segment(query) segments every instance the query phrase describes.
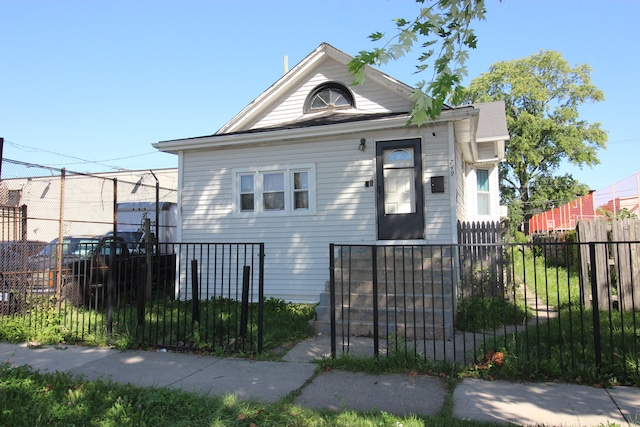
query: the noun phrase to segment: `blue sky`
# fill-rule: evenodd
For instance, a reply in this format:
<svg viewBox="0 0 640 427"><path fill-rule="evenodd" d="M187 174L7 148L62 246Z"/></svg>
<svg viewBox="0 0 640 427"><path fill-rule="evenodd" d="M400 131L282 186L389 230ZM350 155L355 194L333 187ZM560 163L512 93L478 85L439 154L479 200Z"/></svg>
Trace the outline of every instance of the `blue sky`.
<svg viewBox="0 0 640 427"><path fill-rule="evenodd" d="M150 144L160 141L212 134L282 76L285 54L291 68L324 41L351 55L376 46L366 37L375 30L392 34L394 17L414 18L420 6L410 0L237 1L91 0L0 0L0 137L5 137L4 158L86 172L110 171L115 168L148 169L177 167L177 156L156 152ZM469 54L467 83L495 62L526 57L542 49L559 51L573 65L585 63L591 66L593 83L605 92L606 101L580 108L582 119L601 122L609 135L608 149L599 153L601 165L583 170L571 167L562 169L597 190L640 171L640 134L635 106L640 92L636 83L640 64L640 37L636 31L640 2L635 0L552 0L487 0L486 21L475 24L480 46ZM415 75L415 54L380 69L411 86L430 75Z"/></svg>

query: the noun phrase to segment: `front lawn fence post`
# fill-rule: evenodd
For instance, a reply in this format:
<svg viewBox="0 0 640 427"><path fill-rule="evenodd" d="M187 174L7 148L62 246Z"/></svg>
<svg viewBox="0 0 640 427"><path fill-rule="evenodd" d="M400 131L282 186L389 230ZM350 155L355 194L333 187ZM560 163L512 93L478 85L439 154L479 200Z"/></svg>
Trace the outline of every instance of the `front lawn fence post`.
<svg viewBox="0 0 640 427"><path fill-rule="evenodd" d="M259 301L258 308L258 353L261 354L263 350L264 317L264 260L265 256L264 247L265 249L264 243L259 243L259 269L258 300Z"/></svg>
<svg viewBox="0 0 640 427"><path fill-rule="evenodd" d="M375 245L371 245L371 263L373 291L373 326L374 348L374 357L378 358L379 354L379 327L378 298L378 291L377 268L377 249Z"/></svg>
<svg viewBox="0 0 640 427"><path fill-rule="evenodd" d="M241 317L240 334L242 338L246 338L247 334L248 313L249 307L248 308L249 290L250 266L245 265L243 268L242 296L241 307Z"/></svg>
<svg viewBox="0 0 640 427"><path fill-rule="evenodd" d="M330 268L329 266L330 272L330 319L331 341L331 357L336 359L336 320L335 307L336 301L335 290L335 262L334 258L335 254L334 249L335 248L334 244L330 244Z"/></svg>
<svg viewBox="0 0 640 427"><path fill-rule="evenodd" d="M200 323L199 291L198 286L198 262L195 258L191 261L192 279L192 323Z"/></svg>
<svg viewBox="0 0 640 427"><path fill-rule="evenodd" d="M146 301L144 289L146 279L147 271L145 263L138 266L138 275L139 279L136 284L137 318L137 322L138 326L143 326L145 318L145 305Z"/></svg>
<svg viewBox="0 0 640 427"><path fill-rule="evenodd" d="M600 319L598 295L598 287L596 263L596 243L590 241L589 245L591 272L592 309L593 317L595 362L597 372L600 373L602 364L601 331L600 330Z"/></svg>

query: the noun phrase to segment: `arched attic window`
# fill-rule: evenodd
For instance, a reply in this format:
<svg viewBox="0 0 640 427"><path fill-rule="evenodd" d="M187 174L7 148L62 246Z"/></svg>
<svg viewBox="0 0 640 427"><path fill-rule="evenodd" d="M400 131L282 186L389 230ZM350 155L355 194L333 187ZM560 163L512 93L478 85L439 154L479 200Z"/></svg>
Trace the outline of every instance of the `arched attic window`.
<svg viewBox="0 0 640 427"><path fill-rule="evenodd" d="M316 87L309 95L306 100L304 107L304 113L311 113L325 111L354 108L355 104L354 98L351 92L348 88L341 84L333 82L329 82Z"/></svg>

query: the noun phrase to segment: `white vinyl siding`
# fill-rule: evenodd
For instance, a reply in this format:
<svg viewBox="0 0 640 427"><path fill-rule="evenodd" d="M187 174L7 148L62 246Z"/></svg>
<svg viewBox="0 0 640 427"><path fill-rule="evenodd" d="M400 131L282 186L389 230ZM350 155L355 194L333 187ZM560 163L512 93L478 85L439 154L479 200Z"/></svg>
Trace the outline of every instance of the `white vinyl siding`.
<svg viewBox="0 0 640 427"><path fill-rule="evenodd" d="M282 101L275 108L256 120L256 121L248 127L254 129L278 125L300 119L303 114L304 104L309 94L318 86L329 81L341 83L352 91L357 111L371 113L400 112L408 112L413 107L410 99L391 92L371 79L365 81L364 85L350 86L353 78L344 65L328 58L323 65L322 71L313 76L302 84L298 85L291 92L281 96Z"/></svg>
<svg viewBox="0 0 640 427"><path fill-rule="evenodd" d="M264 242L266 251L265 266L265 295L296 301L317 301L328 279L328 249L330 242L375 242L375 215L372 188L365 188L363 183L372 177L372 159L365 160L355 146L346 141L326 142L304 143L295 149L290 145L221 150L213 152L187 153L184 157L184 182L182 196L183 242ZM246 216L237 216L232 213L233 189L233 172L226 165L261 168L287 161L290 165L299 165L311 158L323 159L316 165L316 194L317 212L313 215L297 215L297 212Z"/></svg>
<svg viewBox="0 0 640 427"><path fill-rule="evenodd" d="M383 131L364 135L370 143L364 153L358 150L360 136L297 142L293 144L278 144L183 153L182 212L182 238L184 242L265 242L265 296L295 301L316 302L329 279L328 244L376 244L375 185L369 188L364 184L375 177L375 152L372 141L420 137L423 139L424 177L447 175L448 167L446 125L390 131ZM300 166L305 166L309 159L315 159L315 185L315 210L314 214L300 215L295 212L287 212L276 215L239 215L234 213L234 173L246 170L268 168L294 171ZM426 243L449 243L451 232L450 195L448 179L445 179L445 194L431 194L425 177L426 210ZM189 282L181 281L186 287Z"/></svg>
<svg viewBox="0 0 640 427"><path fill-rule="evenodd" d="M479 161L490 161L495 160L496 156L494 145L493 143L477 143L478 157Z"/></svg>
<svg viewBox="0 0 640 427"><path fill-rule="evenodd" d="M456 216L459 221L466 221L467 217L466 197L466 191L465 184L467 177L467 172L465 166L465 164L460 147L456 143L455 154L456 152L455 161L455 171L457 191L456 198Z"/></svg>
<svg viewBox="0 0 640 427"><path fill-rule="evenodd" d="M452 177L450 173L450 164L448 144L449 138L446 123L432 126L424 126L423 151L423 164L424 182L429 183L432 176L444 176L444 193L431 193L430 185L425 185L426 227L426 243L442 244L451 243L451 237L455 224L451 224L451 197L454 197L452 189Z"/></svg>

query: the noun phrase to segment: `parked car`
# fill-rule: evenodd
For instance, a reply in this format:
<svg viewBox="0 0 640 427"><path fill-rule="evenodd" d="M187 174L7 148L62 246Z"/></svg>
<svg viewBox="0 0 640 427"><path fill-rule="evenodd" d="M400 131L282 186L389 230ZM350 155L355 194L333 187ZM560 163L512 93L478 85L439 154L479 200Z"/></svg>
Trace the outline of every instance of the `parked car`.
<svg viewBox="0 0 640 427"><path fill-rule="evenodd" d="M56 275L59 268L63 268L68 264L73 261L85 258L94 251L95 247L100 241L100 237L90 236L65 236L60 243L58 237L50 242L35 255L29 258L28 264L29 276L29 280L32 291L37 292L51 293L56 291Z"/></svg>
<svg viewBox="0 0 640 427"><path fill-rule="evenodd" d="M4 241L0 242L0 272L18 272L26 269L26 263L30 257L40 252L47 243L42 241L20 240L14 240L10 241Z"/></svg>
<svg viewBox="0 0 640 427"><path fill-rule="evenodd" d="M61 298L74 305L80 305L92 301L97 302L106 286L110 272L110 268L113 268L114 277L120 286L132 280L132 275L125 272L130 256L126 241L120 237L106 236L70 236L64 238L62 243L58 243L58 238L51 242L37 255L30 260L29 267L31 274L31 289L36 292L47 293L56 293L59 281ZM114 263L110 265L110 255L114 248Z"/></svg>
<svg viewBox="0 0 640 427"><path fill-rule="evenodd" d="M4 241L0 242L0 250L5 250L7 249L19 254L24 255L28 257L36 254L41 251L43 247L48 243L44 241L34 240L11 240L9 241Z"/></svg>
<svg viewBox="0 0 640 427"><path fill-rule="evenodd" d="M69 303L77 306L88 304L97 306L105 301L107 285L112 277L116 293L135 297L140 291L139 286L150 284L148 280L137 280L144 275L151 278L152 283L165 285L172 282L175 276L175 254L160 255L131 252L128 242L120 236L104 235L102 236L65 236L61 243L57 238L47 244L36 254L27 258L26 263L23 257L15 257L7 252L6 264L12 264L10 268L21 267L20 280L23 285L20 293L12 296L22 298L28 296L41 296L54 295ZM5 300L8 295L0 295ZM12 285L4 287L15 289ZM150 271L148 264L151 260Z"/></svg>
<svg viewBox="0 0 640 427"><path fill-rule="evenodd" d="M98 243L101 237L99 236L65 236L60 245L58 238L54 239L43 247L32 259L40 259L53 258L57 257L58 248L61 246L63 258L64 257L85 256L87 252L90 252L90 249Z"/></svg>
<svg viewBox="0 0 640 427"><path fill-rule="evenodd" d="M84 257L68 261L62 270L62 278L61 295L63 299L74 305L79 305L92 302L97 305L103 302L108 281L111 276L115 282L115 290L120 291L133 288L136 276L136 271L131 262L131 257L127 242L122 237L102 236L91 252L87 252Z"/></svg>
<svg viewBox="0 0 640 427"><path fill-rule="evenodd" d="M39 252L46 244L46 242L25 240L23 241L6 241L0 242L0 269L1 277L0 286L5 287L5 282L15 281L26 273L28 266L28 261L31 256Z"/></svg>
<svg viewBox="0 0 640 427"><path fill-rule="evenodd" d="M144 248L143 241L144 233L141 231L118 231L118 236L124 239L127 243L130 252L141 252L141 247ZM113 236L113 231L109 231L105 236Z"/></svg>
<svg viewBox="0 0 640 427"><path fill-rule="evenodd" d="M4 273L15 272L19 270L21 265L21 257L20 253L16 252L8 247L2 246L0 249L0 272Z"/></svg>

